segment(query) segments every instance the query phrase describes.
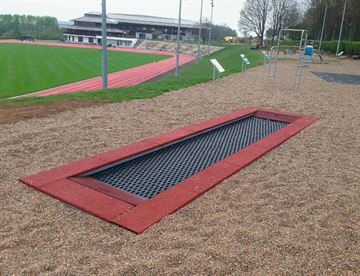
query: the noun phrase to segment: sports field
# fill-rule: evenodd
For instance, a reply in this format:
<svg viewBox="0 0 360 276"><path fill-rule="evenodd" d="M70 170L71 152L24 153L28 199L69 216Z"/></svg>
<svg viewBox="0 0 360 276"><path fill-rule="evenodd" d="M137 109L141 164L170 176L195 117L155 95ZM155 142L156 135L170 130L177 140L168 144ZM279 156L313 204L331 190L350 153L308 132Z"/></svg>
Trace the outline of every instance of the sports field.
<svg viewBox="0 0 360 276"><path fill-rule="evenodd" d="M39 45L28 45L8 43L0 44L0 99L21 95L77 81L93 77L100 75L101 51L97 49L84 49L68 47L58 47ZM109 72L114 72L169 58L165 55L160 55L114 51L108 51L108 68Z"/></svg>
<svg viewBox="0 0 360 276"><path fill-rule="evenodd" d="M146 98L157 96L169 91L176 90L212 80L213 68L209 59L216 58L225 69L225 72L220 75L221 78L241 71L240 53L245 54L252 63L247 67L250 68L263 64L263 58L260 52L255 50L251 50L249 46L245 45L226 45L223 49L208 56L201 58L199 64L193 63L188 64L180 69L180 75L176 78L173 73L151 82L139 84L134 86L121 87L107 90L106 93L98 93L101 91L94 91L53 95L45 98L35 97L25 98L7 101L8 104L20 104L25 102L35 104L53 101L66 100L73 100L77 99L89 101L110 102L116 102L133 99Z"/></svg>

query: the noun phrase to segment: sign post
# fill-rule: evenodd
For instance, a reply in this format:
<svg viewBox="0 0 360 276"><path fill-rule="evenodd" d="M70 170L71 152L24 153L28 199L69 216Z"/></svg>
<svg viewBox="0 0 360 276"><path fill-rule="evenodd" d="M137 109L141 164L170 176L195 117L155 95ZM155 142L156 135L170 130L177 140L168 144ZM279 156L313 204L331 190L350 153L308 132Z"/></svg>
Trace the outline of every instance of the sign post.
<svg viewBox="0 0 360 276"><path fill-rule="evenodd" d="M213 68L213 82L215 81L216 77L216 72L218 72L218 74L225 72L225 70L221 65L216 59L210 59L211 64L212 62Z"/></svg>
<svg viewBox="0 0 360 276"><path fill-rule="evenodd" d="M246 58L244 54L240 54L240 58L241 57L243 62L242 63L242 72L246 71L247 67L247 65L250 65L251 64L249 60Z"/></svg>
<svg viewBox="0 0 360 276"><path fill-rule="evenodd" d="M263 57L263 62L265 66L269 61L270 59L270 56L264 51L262 51Z"/></svg>

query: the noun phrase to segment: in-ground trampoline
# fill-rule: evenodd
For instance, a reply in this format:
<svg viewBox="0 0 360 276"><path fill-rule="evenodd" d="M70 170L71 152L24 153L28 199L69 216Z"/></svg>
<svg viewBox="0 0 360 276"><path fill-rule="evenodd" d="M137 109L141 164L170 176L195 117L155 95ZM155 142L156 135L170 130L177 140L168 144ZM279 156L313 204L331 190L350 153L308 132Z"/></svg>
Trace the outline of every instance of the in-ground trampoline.
<svg viewBox="0 0 360 276"><path fill-rule="evenodd" d="M54 197L101 218L126 228L136 233L140 233L169 214L175 211L183 206L286 140L314 122L317 118L310 116L304 116L283 112L254 108L248 108L219 116L213 119L179 129L108 152L104 153L32 176L21 178L22 182Z"/></svg>
<svg viewBox="0 0 360 276"><path fill-rule="evenodd" d="M360 85L360 75L344 74L335 73L323 72L314 72L316 71L312 72L312 73L321 78L329 82L334 82L338 83L347 84Z"/></svg>

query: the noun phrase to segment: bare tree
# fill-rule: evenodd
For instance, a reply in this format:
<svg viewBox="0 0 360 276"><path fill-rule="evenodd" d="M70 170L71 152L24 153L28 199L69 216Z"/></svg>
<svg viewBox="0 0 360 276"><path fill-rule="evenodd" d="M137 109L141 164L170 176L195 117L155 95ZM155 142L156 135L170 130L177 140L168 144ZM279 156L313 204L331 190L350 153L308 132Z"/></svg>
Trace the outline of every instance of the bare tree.
<svg viewBox="0 0 360 276"><path fill-rule="evenodd" d="M298 10L298 6L296 0L271 0L272 2L271 23L271 45L273 45L274 38L277 36L282 28L287 28L295 25L299 22L300 18L300 11Z"/></svg>
<svg viewBox="0 0 360 276"><path fill-rule="evenodd" d="M261 41L261 46L263 46L264 35L269 16L271 9L271 0L246 0L244 7L240 12L240 17L238 21L238 25L239 31L246 32L254 32Z"/></svg>
<svg viewBox="0 0 360 276"><path fill-rule="evenodd" d="M302 19L302 12L303 14L302 8L297 1L292 0L289 5L286 13L285 14L283 22L283 27L285 28L297 26L301 21Z"/></svg>

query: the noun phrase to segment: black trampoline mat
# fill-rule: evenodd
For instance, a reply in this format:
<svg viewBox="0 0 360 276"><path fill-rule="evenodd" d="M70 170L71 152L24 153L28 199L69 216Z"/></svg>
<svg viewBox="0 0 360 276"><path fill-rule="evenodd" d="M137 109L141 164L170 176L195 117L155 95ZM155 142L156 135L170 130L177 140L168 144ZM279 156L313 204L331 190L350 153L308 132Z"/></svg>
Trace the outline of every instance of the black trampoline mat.
<svg viewBox="0 0 360 276"><path fill-rule="evenodd" d="M191 176L265 137L289 124L284 122L261 118L251 115L223 124L152 150L117 162L85 174L84 177L89 177L110 185L115 188L149 199Z"/></svg>

